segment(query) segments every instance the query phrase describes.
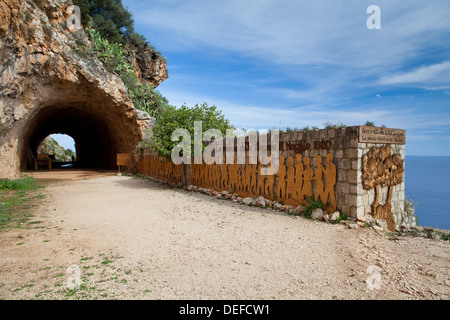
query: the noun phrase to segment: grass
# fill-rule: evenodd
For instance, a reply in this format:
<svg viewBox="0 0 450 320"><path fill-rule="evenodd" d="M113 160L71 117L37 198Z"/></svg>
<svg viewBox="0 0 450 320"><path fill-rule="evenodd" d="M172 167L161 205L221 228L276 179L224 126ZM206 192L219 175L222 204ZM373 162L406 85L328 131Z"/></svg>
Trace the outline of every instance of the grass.
<svg viewBox="0 0 450 320"><path fill-rule="evenodd" d="M103 265L109 264L115 262L113 261L108 259L110 258L106 257L105 257L103 261L100 263Z"/></svg>
<svg viewBox="0 0 450 320"><path fill-rule="evenodd" d="M37 193L43 187L33 177L23 177L15 180L0 179L0 230L15 228L21 228L25 226L28 221L33 215L31 211L44 196Z"/></svg>
<svg viewBox="0 0 450 320"><path fill-rule="evenodd" d="M435 236L439 239L445 241L450 241L450 234L448 233L443 232L439 231L434 231Z"/></svg>
<svg viewBox="0 0 450 320"><path fill-rule="evenodd" d="M81 257L78 264L79 268L79 274L69 272L68 267L63 265L49 265L32 272L37 279L48 277L45 285L41 281L29 280L21 284L16 288L11 288L11 293L20 293L21 299L34 299L43 300L54 299L77 300L90 300L119 298L121 293L115 291L129 292L135 289L129 284L133 283L132 269L119 267L113 264L124 257L114 255L110 251L108 254L102 253L95 257ZM79 280L75 283L76 287L69 286L75 278ZM146 272L140 268L139 272ZM49 259L42 259L45 261L51 260ZM147 293L152 292L149 289Z"/></svg>
<svg viewBox="0 0 450 320"><path fill-rule="evenodd" d="M31 177L25 177L23 178L14 180L4 179L0 179L0 190L27 190L32 189L35 184L35 180Z"/></svg>

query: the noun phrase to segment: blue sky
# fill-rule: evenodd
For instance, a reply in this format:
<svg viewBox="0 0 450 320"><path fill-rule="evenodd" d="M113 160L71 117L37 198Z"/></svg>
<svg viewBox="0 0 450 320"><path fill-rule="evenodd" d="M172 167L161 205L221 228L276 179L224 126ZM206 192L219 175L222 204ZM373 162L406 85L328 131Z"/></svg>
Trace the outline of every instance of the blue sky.
<svg viewBox="0 0 450 320"><path fill-rule="evenodd" d="M205 102L218 107L235 126L248 129L264 129L313 126L323 127L325 122L359 125L369 120L379 125L407 130L406 155L450 155L450 0L415 1L313 0L294 1L260 0L123 0L124 5L133 13L136 30L140 33L167 58L169 77L157 88L172 104L178 107L185 103L190 106ZM370 5L379 5L381 12L381 30L368 30L366 23L370 15L366 11Z"/></svg>

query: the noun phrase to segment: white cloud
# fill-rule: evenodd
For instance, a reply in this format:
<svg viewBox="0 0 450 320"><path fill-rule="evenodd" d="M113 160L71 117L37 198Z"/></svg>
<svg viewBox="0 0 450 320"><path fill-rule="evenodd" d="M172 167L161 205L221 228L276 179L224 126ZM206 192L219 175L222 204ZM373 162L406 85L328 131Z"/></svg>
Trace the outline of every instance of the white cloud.
<svg viewBox="0 0 450 320"><path fill-rule="evenodd" d="M134 13L136 21L152 30L156 29L163 33L159 38L163 47L180 50L190 50L197 48L224 50L252 57L257 57L267 62L295 65L323 64L352 66L361 69L376 69L380 66L394 66L406 58L415 54L416 50L429 41L430 31L435 37L449 32L450 24L446 11L442 9L448 6L448 1L436 0L429 3L424 1L394 1L378 0L382 15L382 30L368 30L366 26L367 15L366 10L371 1L339 1L331 0L313 1L241 0L216 1L204 0L187 1L172 1L165 5L141 5Z"/></svg>
<svg viewBox="0 0 450 320"><path fill-rule="evenodd" d="M168 89L160 91L166 96L170 97L170 103L179 107L185 103L189 106L204 102L217 106L230 121L237 127L260 129L268 129L277 128L282 129L286 127L296 128L302 128L306 126L316 126L322 128L325 122L338 123L343 123L347 125L360 125L372 120L377 125L385 125L389 127L407 129L407 130L429 128L450 127L450 119L447 114L430 112L424 115L417 107L408 107L400 102L380 102L376 101L371 104L365 104L358 107L328 106L318 104L298 105L294 107L285 108L278 106L270 106L263 104L245 104L228 100L210 95L201 96L182 91Z"/></svg>
<svg viewBox="0 0 450 320"><path fill-rule="evenodd" d="M415 73L395 73L409 65L411 60L421 56L425 50L438 44L444 50L450 30L450 23L445 8L449 8L449 0L435 0L430 2L419 0L404 1L378 0L377 5L381 8L382 30L367 30L366 21L369 16L365 11L373 2L368 0L352 1L323 0L319 1L237 0L220 1L200 0L183 0L161 1L151 6L145 1L124 0L124 4L133 5L135 22L146 29L150 42L156 39L159 47L172 52L204 52L208 57L227 54L236 58L243 57L251 58L252 67L265 70L273 76L301 82L306 86L279 88L284 97L310 103L330 103L363 87L384 84L400 84L429 89L448 89L450 85L441 77L441 81L430 81L440 77L433 68L420 70ZM218 69L226 70L228 61L222 58L218 60ZM427 73L430 79L426 82L412 82L413 77L425 79ZM277 87L264 86L273 93ZM168 63L169 71L172 65L170 59Z"/></svg>
<svg viewBox="0 0 450 320"><path fill-rule="evenodd" d="M420 67L408 72L404 72L384 77L380 79L379 83L385 85L394 85L411 84L426 88L426 89L435 90L450 89L450 61L446 61L441 63Z"/></svg>

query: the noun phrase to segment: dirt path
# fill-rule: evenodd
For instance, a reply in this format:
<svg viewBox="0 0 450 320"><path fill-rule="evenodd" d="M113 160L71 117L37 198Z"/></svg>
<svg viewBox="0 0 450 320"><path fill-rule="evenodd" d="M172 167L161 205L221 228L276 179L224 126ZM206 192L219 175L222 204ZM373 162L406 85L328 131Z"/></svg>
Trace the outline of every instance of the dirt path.
<svg viewBox="0 0 450 320"><path fill-rule="evenodd" d="M14 230L0 233L0 299L262 299L448 299L450 294L450 243L411 237L396 240L370 229L351 230L347 228L290 216L263 209L248 207L179 189L172 189L147 180L106 174L98 176L81 174L54 182L44 190L45 201L35 214L33 228ZM378 287L375 281L371 290L367 283L368 279L380 280ZM70 284L81 284L79 290L70 290Z"/></svg>

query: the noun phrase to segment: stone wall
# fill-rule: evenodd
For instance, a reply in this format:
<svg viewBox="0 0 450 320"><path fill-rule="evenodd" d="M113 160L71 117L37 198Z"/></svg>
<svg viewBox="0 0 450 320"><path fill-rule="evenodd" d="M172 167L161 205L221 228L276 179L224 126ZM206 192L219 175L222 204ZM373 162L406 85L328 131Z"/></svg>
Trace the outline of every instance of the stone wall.
<svg viewBox="0 0 450 320"><path fill-rule="evenodd" d="M275 200L290 206L306 206L310 198L322 200L329 212L337 210L353 218L362 219L369 214L376 219L385 220L388 228L392 230L401 225L415 225L414 215L404 211L405 192L404 171L405 147L403 140L390 139L389 133L404 135L404 130L376 128L382 133L372 134L368 137L364 133L364 127L355 126L342 128L291 132L279 134L280 168L274 177L260 175L261 163L252 164L249 158L251 147L248 137L245 144L245 164L226 164L225 149L223 164L199 164L185 165L184 170L176 169L184 175L177 180L189 185L237 194L242 197L263 197L269 200ZM378 139L391 143L369 143ZM235 153L238 140L234 139ZM329 192L332 185L334 197ZM310 181L308 188L303 188ZM270 135L267 139L270 146ZM372 172L366 172L371 168Z"/></svg>
<svg viewBox="0 0 450 320"><path fill-rule="evenodd" d="M319 155L324 157L328 154L333 154L333 161L336 166L336 183L335 187L336 203L337 207L344 213L353 217L357 217L357 213L358 153L358 127L347 127L345 128L304 131L282 134L280 137L280 151L282 155L291 156L297 153L301 152L304 157L310 157L312 160L312 165L316 167L315 157ZM304 146L303 148L297 146Z"/></svg>

